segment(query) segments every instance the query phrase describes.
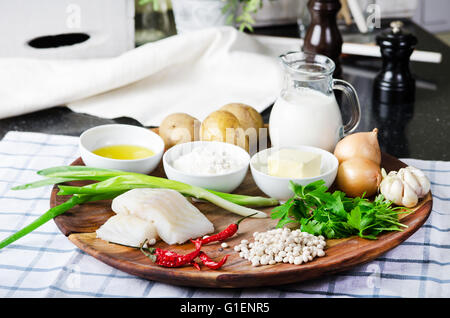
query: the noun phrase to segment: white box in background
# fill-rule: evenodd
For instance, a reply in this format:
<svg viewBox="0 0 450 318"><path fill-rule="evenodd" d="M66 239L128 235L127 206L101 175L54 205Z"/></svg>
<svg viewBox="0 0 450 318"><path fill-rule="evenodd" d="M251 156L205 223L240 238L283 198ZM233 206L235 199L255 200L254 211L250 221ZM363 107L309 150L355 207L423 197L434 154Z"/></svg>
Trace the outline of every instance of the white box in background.
<svg viewBox="0 0 450 318"><path fill-rule="evenodd" d="M0 36L1 40L0 57L29 57L52 58L95 58L116 56L134 47L134 0L0 0Z"/></svg>

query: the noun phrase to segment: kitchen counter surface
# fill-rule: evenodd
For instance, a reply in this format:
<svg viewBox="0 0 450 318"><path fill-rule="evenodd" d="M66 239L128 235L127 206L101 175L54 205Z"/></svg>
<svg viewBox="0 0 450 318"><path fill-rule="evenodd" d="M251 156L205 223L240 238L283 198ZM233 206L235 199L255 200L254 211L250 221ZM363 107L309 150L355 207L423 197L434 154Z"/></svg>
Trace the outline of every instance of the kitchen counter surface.
<svg viewBox="0 0 450 318"><path fill-rule="evenodd" d="M376 127L380 130L380 143L382 150L400 158L412 158L430 160L450 160L450 48L436 37L412 22L405 21L405 27L417 36L418 40L417 49L442 52L442 60L441 64L411 62L411 70L416 79L416 94L415 103L408 105L382 105L372 102L372 93L373 79L381 68L381 59L373 58L342 56L344 74L343 78L354 86L359 95L362 111L362 118L357 131L369 131ZM29 131L77 136L86 129L98 125L110 123L123 123L140 125L137 121L129 118L121 118L110 120L72 112L63 106L53 108L29 114L0 120L0 138L9 130ZM258 34L292 37L299 37L296 25L260 28L254 31ZM370 42L374 39L375 33L364 36L357 34L351 30L342 30L344 41ZM263 117L267 123L270 112L270 108L263 112ZM344 112L344 122L347 117Z"/></svg>

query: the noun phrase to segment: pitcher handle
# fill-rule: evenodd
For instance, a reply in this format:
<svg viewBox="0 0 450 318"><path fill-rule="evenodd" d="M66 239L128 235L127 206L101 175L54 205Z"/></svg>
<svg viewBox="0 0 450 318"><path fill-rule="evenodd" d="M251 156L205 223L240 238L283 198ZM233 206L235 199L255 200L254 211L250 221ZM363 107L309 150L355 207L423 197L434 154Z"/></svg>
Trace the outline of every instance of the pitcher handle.
<svg viewBox="0 0 450 318"><path fill-rule="evenodd" d="M336 89L342 91L346 97L346 98L351 105L351 118L349 122L344 126L344 136L353 132L357 127L361 119L361 110L359 100L356 91L353 86L349 83L345 81L338 79L333 79L333 89Z"/></svg>

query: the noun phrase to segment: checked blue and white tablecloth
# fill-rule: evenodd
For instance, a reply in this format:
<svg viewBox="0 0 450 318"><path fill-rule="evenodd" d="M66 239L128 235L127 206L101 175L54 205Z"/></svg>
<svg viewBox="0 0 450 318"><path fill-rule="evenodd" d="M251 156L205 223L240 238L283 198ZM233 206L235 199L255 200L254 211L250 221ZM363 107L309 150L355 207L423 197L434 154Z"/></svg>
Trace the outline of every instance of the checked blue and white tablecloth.
<svg viewBox="0 0 450 318"><path fill-rule="evenodd" d="M406 163L422 169L430 179L433 196L433 209L426 223L405 242L371 262L341 273L306 282L269 288L235 289L209 289L182 287L144 280L112 268L78 249L60 232L52 221L0 251L0 297L193 297L230 297L242 298L265 297L275 298L290 297L450 297L450 162L401 159ZM76 137L17 132L8 132L0 143L0 239L5 238L35 219L49 208L50 186L26 191L11 191L12 186L39 180L36 171L53 166L67 165L79 156Z"/></svg>

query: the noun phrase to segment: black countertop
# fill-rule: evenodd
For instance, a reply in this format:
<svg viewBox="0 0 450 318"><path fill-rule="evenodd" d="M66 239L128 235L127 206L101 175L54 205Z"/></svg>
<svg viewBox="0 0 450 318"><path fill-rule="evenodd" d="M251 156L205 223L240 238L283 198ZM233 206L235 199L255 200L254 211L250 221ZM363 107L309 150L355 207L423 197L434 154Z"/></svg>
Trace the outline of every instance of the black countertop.
<svg viewBox="0 0 450 318"><path fill-rule="evenodd" d="M404 21L407 29L416 35L418 39L417 49L421 50L442 52L442 60L441 64L412 62L411 70L416 79L416 96L414 104L406 105L380 105L372 101L373 79L381 67L381 59L351 56L343 57L343 79L351 83L358 93L361 105L362 115L361 121L357 131L369 131L376 127L380 130L380 143L382 150L397 157L433 160L450 160L450 48L431 34L412 22ZM77 136L83 131L93 126L110 123L123 123L141 125L136 121L129 118L121 118L110 120L72 112L68 109L60 106L33 113L0 120L0 137L10 130L39 132ZM256 29L254 33L269 35L293 37L298 37L298 31L296 25L260 28ZM352 41L369 42L374 39L375 33L363 36L350 30L342 30L344 41ZM270 112L270 108L263 112L263 116L267 123ZM346 116L344 112L344 122Z"/></svg>

